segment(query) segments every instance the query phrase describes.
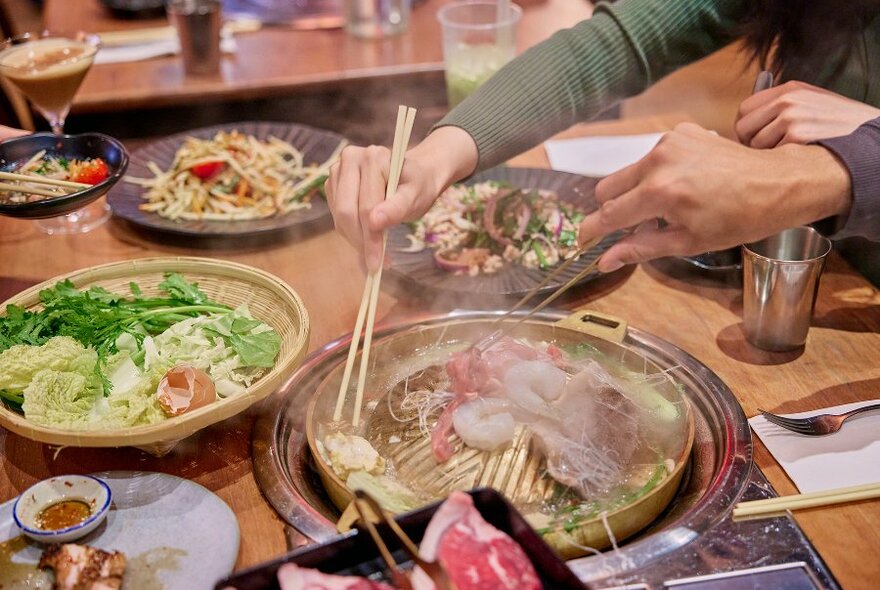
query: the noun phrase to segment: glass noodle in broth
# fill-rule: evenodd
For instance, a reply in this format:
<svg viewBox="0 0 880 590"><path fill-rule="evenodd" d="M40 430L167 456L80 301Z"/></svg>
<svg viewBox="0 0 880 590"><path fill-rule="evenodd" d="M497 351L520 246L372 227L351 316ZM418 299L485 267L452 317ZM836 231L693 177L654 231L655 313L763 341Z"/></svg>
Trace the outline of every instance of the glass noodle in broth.
<svg viewBox="0 0 880 590"><path fill-rule="evenodd" d="M688 407L673 381L655 365L622 347L545 326L537 334L518 329L480 355L468 347L480 337L430 328L406 338L378 346L364 421L356 432L348 423L318 423L316 433L322 455L349 488L361 487L379 496L390 510L405 510L445 497L451 490L487 486L501 490L543 534L572 530L583 523L639 500L672 475L688 442L690 419ZM361 461L354 470L344 468L346 452ZM364 442L346 446L340 442L357 436ZM332 374L327 388L339 387Z"/></svg>

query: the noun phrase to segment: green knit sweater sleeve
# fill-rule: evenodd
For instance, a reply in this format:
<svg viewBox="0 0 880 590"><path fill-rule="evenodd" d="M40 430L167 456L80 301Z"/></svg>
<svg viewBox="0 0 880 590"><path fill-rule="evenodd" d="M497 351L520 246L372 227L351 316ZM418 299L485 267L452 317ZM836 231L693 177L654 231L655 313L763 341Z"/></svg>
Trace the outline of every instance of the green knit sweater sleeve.
<svg viewBox="0 0 880 590"><path fill-rule="evenodd" d="M624 98L635 95L675 69L701 58L730 42L735 25L745 12L747 0L621 0L613 5L598 3L591 18L560 32L525 52L503 68L476 92L454 109L437 126L458 126L473 136L479 151L478 171L501 163L577 122L589 119Z"/></svg>

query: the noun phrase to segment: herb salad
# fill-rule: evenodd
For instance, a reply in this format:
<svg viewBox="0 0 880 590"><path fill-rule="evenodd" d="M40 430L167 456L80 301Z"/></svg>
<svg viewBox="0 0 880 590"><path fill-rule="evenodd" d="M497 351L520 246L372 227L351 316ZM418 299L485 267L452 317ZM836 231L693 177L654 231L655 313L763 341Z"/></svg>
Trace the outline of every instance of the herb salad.
<svg viewBox="0 0 880 590"><path fill-rule="evenodd" d="M431 208L422 218L410 224L411 232L408 237L411 243L408 252L418 252L428 248L433 248L436 265L447 271L473 275L497 273L507 263L519 264L527 268L547 269L575 255L578 251L577 230L586 213L570 203L563 201L554 192L542 190L518 189L496 181L486 181L471 186L457 184L444 191Z"/></svg>

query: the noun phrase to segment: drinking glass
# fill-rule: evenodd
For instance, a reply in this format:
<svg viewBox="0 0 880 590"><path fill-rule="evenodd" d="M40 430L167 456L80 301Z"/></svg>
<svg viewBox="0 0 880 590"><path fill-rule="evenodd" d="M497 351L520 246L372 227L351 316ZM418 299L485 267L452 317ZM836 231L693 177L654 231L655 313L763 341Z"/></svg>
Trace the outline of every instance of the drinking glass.
<svg viewBox="0 0 880 590"><path fill-rule="evenodd" d="M48 122L54 134L59 136L63 135L65 121L74 97L91 66L100 45L99 36L80 32L72 35L44 32L40 33L28 33L8 39L0 45L0 74L27 97ZM110 209L102 198L81 209L63 216L36 221L41 230L51 234L84 233L105 222L110 216Z"/></svg>
<svg viewBox="0 0 880 590"><path fill-rule="evenodd" d="M462 101L516 55L516 27L522 16L521 8L513 3L485 1L458 2L444 6L438 12L438 18L442 26L443 36L443 49L447 90L449 106L453 107Z"/></svg>
<svg viewBox="0 0 880 590"><path fill-rule="evenodd" d="M747 340L756 347L770 351L786 351L800 348L806 341L817 297L820 278L824 268L826 258L832 248L832 242L810 227L795 227L757 242L743 245L743 320Z"/></svg>

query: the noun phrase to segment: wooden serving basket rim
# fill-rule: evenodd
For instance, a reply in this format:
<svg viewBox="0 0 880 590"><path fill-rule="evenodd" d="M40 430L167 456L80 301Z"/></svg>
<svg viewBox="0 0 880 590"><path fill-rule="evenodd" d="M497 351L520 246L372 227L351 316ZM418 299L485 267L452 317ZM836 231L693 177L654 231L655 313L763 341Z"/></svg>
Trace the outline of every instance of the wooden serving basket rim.
<svg viewBox="0 0 880 590"><path fill-rule="evenodd" d="M222 399L205 407L155 424L108 430L66 430L34 424L21 415L0 405L0 425L10 431L37 442L67 446L112 447L145 445L182 439L205 427L235 415L271 394L285 377L301 363L307 352L310 330L310 322L308 313L299 295L284 281L271 273L240 263L201 257L175 256L139 258L108 263L59 275L29 288L8 299L0 305L0 315L5 315L5 306L13 304L32 309L39 305L38 293L42 290L68 278L78 288L100 281L127 278L137 282L142 275L167 272L202 273L223 277L242 279L256 286L269 289L286 302L288 308L298 311L300 330L298 346L284 358L280 358L273 368L240 394ZM264 320L271 325L271 318Z"/></svg>
<svg viewBox="0 0 880 590"><path fill-rule="evenodd" d="M328 487L328 494L341 511L347 507L339 505L335 496L340 495L345 496L347 505L354 499L354 495L344 482L333 470L318 450L315 417L318 401L325 389L322 383L310 397L305 418L307 443L318 470L321 481ZM681 398L687 411L688 429L687 439L676 459L675 466L660 483L647 493L634 501L605 514L609 520L622 513L634 511L641 505L649 502L657 495L663 492L671 484L679 485L683 470L687 467L695 439L695 420L693 408L686 396L682 395ZM560 323L568 317L552 324L553 328L574 332L584 336L596 338L600 337ZM441 327L451 324L459 324L473 322L486 322L491 320L453 319L430 327ZM582 526L599 521L600 516L583 522ZM330 370L324 380L329 380L334 371ZM623 344L609 341L610 344L621 346Z"/></svg>

